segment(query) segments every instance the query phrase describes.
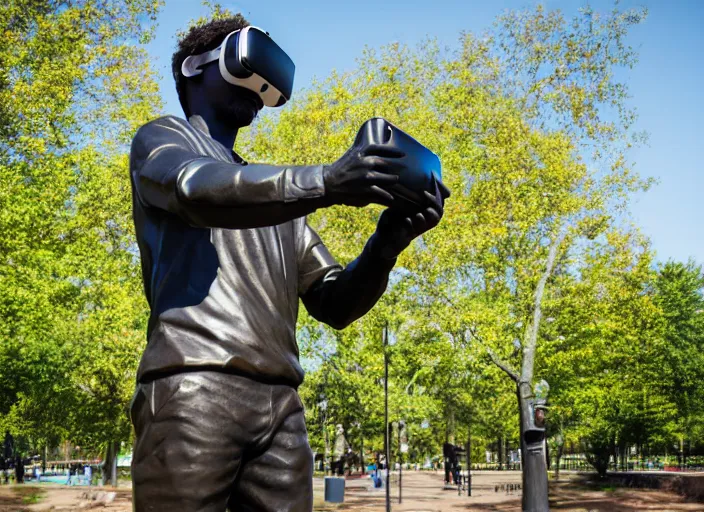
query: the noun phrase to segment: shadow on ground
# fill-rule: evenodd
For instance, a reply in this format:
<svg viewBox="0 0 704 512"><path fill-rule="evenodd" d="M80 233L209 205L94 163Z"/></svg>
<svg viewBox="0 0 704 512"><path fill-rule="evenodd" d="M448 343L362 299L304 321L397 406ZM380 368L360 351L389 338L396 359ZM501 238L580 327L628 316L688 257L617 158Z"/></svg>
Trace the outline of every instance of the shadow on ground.
<svg viewBox="0 0 704 512"><path fill-rule="evenodd" d="M41 490L35 487L28 486L24 487L10 487L8 486L0 491L0 512L24 512L28 511L27 505L38 502L45 493Z"/></svg>
<svg viewBox="0 0 704 512"><path fill-rule="evenodd" d="M704 510L704 506L687 501L673 493L655 490L617 488L599 489L590 484L589 480L581 480L566 482L550 482L550 510L596 512L628 512L651 511L666 512ZM509 512L520 511L521 507L520 496L514 499L492 504L467 503L460 509L470 512Z"/></svg>

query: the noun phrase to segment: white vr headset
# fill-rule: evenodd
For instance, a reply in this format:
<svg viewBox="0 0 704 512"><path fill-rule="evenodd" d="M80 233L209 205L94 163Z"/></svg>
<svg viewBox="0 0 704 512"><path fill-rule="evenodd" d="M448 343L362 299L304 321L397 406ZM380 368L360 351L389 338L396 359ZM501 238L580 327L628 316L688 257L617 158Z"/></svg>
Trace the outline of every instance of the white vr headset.
<svg viewBox="0 0 704 512"><path fill-rule="evenodd" d="M182 74L186 77L192 77L201 74L204 65L218 60L221 75L228 83L248 89L258 94L265 106L278 107L286 103L291 96L295 71L295 65L288 55L273 41L265 31L256 27L249 26L227 35L220 46L213 50L199 55L186 57L181 67Z"/></svg>

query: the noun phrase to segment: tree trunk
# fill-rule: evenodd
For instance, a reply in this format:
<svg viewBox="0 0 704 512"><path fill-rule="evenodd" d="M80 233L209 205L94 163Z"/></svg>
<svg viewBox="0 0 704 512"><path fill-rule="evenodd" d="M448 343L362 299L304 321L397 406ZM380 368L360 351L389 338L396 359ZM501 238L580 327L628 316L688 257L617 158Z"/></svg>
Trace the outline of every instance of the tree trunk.
<svg viewBox="0 0 704 512"><path fill-rule="evenodd" d="M503 438L503 434L498 440L498 468L500 471L504 469L503 464L504 459Z"/></svg>
<svg viewBox="0 0 704 512"><path fill-rule="evenodd" d="M330 452L329 441L329 436L327 428L326 416L323 420L324 448L323 467L323 474L327 476L327 466Z"/></svg>
<svg viewBox="0 0 704 512"><path fill-rule="evenodd" d="M687 450L684 449L684 437L683 439L683 469L686 470L687 468L687 462L689 449L690 447L688 442Z"/></svg>
<svg viewBox="0 0 704 512"><path fill-rule="evenodd" d="M522 478L522 506L523 512L549 512L547 472L545 461L544 442L544 431L536 430L533 426L532 390L529 383L524 382L517 385L517 396L519 404L520 418L520 425L521 451L523 467Z"/></svg>
<svg viewBox="0 0 704 512"><path fill-rule="evenodd" d="M110 469L112 464L112 442L109 442L106 448L105 455L102 466L101 471L101 485L105 486L108 485Z"/></svg>
<svg viewBox="0 0 704 512"><path fill-rule="evenodd" d="M110 485L113 487L117 487L117 457L119 449L119 442L109 442L106 452L106 456L104 462L102 480L103 485Z"/></svg>
<svg viewBox="0 0 704 512"><path fill-rule="evenodd" d="M547 438L544 441L545 448L544 446L545 451L545 455L547 468L548 472L551 468L551 457L550 448L547 442Z"/></svg>
<svg viewBox="0 0 704 512"><path fill-rule="evenodd" d="M504 436L504 454L505 468L506 470L510 470L510 449L508 437Z"/></svg>
<svg viewBox="0 0 704 512"><path fill-rule="evenodd" d="M558 444L556 448L556 458L554 474L556 480L560 479L559 478L560 468L560 460L562 456L564 444Z"/></svg>
<svg viewBox="0 0 704 512"><path fill-rule="evenodd" d="M468 422L468 432L466 452L467 474L467 496L471 496L472 477L471 472L472 468L471 463L471 416L470 418L470 422Z"/></svg>
<svg viewBox="0 0 704 512"><path fill-rule="evenodd" d="M117 487L118 483L117 463L117 459L120 445L118 441L113 444L113 459L111 467L111 484L113 487Z"/></svg>
<svg viewBox="0 0 704 512"><path fill-rule="evenodd" d="M361 446L360 457L361 473L363 476L366 472L365 470L364 455L364 437L362 433L361 435Z"/></svg>

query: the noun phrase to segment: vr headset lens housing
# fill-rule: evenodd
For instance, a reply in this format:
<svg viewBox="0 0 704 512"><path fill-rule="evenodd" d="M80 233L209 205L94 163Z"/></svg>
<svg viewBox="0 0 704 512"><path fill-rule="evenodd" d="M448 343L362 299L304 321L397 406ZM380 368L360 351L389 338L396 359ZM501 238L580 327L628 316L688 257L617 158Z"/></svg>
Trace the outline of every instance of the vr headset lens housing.
<svg viewBox="0 0 704 512"><path fill-rule="evenodd" d="M202 73L201 67L218 59L220 73L225 80L231 84L246 88L258 94L266 106L275 107L283 105L291 97L295 72L295 65L288 55L261 29L249 26L229 34L218 48L203 54L186 58L182 66L183 76L190 77Z"/></svg>

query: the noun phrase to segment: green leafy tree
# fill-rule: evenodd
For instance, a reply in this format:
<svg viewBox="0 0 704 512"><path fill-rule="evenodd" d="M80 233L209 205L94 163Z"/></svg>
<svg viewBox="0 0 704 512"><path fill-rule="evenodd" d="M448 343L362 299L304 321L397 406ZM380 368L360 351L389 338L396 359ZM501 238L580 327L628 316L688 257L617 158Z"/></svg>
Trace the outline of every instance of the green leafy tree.
<svg viewBox="0 0 704 512"><path fill-rule="evenodd" d="M84 0L65 2L17 0L0 6L0 28L4 36L0 46L0 114L3 136L0 142L0 310L4 320L1 330L0 415L5 428L51 446L66 438L93 452L130 436L126 408L134 380L135 360L143 344L144 305L132 230L126 148L137 127L156 115L161 105L157 85L142 44L150 39L160 2L148 0Z"/></svg>
<svg viewBox="0 0 704 512"><path fill-rule="evenodd" d="M587 257L579 275L564 274L558 277L557 292L547 309L549 315L554 315L554 321L544 330L545 342L541 350L545 362L541 374L556 383L551 401L556 410L564 438L571 436L581 442L590 461L600 474L604 475L611 457L617 460L632 443L641 446L659 437L666 436L674 417L674 409L662 385L661 372L667 348L662 335L662 317L654 287L653 255L644 239L636 233L621 233L613 231L608 234L608 242L597 245Z"/></svg>
<svg viewBox="0 0 704 512"><path fill-rule="evenodd" d="M655 281L656 301L663 313L665 322L664 340L667 346L667 350L659 375L668 395L677 408L677 418L674 433L679 444L678 455L681 459L686 455L685 440L691 445L704 444L704 352L704 299L702 292L704 285L704 277L701 266L697 265L692 261L682 263L669 261L660 267Z"/></svg>
<svg viewBox="0 0 704 512"><path fill-rule="evenodd" d="M495 35L482 39L466 34L457 53L445 56L431 41L415 52L397 44L364 54L356 71L342 75L334 73L326 82L314 86L278 116L262 119L243 146L254 159L299 164L332 161L345 151L361 123L375 115L389 119L439 154L443 163L443 180L453 191L442 223L401 256L390 290L362 324L384 325L384 317L403 306L415 322L429 324L443 336L455 341L455 350L468 350L467 357L485 355L513 379L522 416L521 434L527 427L532 388L540 343L544 301L550 300L556 273L578 271L582 255L593 249L615 222L612 214L625 206L630 192L648 187L627 167L625 155L630 146L633 114L626 103L626 86L614 80L615 69L634 64L635 54L623 43L628 27L643 20L644 12L615 12L602 18L587 9L570 23L559 13L540 10L507 14L499 20ZM351 260L371 233L379 210L330 208L310 217L328 246L343 263ZM412 336L414 325L398 328L399 337ZM541 463L526 470L538 475L545 470ZM436 396L441 404L449 398Z"/></svg>

